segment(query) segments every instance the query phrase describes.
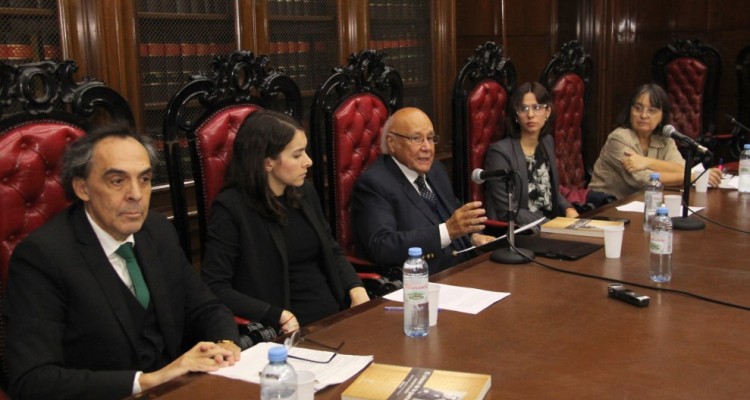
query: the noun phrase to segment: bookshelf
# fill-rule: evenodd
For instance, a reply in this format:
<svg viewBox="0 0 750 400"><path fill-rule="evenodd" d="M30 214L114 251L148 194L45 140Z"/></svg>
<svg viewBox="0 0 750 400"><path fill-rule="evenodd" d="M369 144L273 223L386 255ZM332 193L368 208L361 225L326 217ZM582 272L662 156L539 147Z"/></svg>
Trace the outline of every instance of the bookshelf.
<svg viewBox="0 0 750 400"><path fill-rule="evenodd" d="M214 56L228 54L238 48L236 34L234 0L145 0L138 2L137 16L138 32L138 47L140 70L140 94L143 111L142 117L143 131L154 139L158 147L163 148L163 123L166 105L170 98L189 82L191 76L208 71ZM154 183L158 186L166 184L167 180L166 162L162 161L155 168ZM187 179L192 180L187 141L181 147Z"/></svg>

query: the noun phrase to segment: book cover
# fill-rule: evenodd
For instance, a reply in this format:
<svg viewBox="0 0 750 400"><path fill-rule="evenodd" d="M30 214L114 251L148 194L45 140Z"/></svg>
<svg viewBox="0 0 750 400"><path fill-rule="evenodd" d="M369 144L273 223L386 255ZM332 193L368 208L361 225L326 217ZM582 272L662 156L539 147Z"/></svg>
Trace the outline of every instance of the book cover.
<svg viewBox="0 0 750 400"><path fill-rule="evenodd" d="M622 226L624 222L616 221L609 221L578 218L557 217L541 225L541 232L594 237L603 237L604 233L601 228L604 226Z"/></svg>
<svg viewBox="0 0 750 400"><path fill-rule="evenodd" d="M385 400L402 400L413 399L436 400L476 400L483 399L491 385L491 375L440 370L425 368L416 368L383 364L373 363L359 375L355 381L342 393L342 400L358 400L362 399Z"/></svg>

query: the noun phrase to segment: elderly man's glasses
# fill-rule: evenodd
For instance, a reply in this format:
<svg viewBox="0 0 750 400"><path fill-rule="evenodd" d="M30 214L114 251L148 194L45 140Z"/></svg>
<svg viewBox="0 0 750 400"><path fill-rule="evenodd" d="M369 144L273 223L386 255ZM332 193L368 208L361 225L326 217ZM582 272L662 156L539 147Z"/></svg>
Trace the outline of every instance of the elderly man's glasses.
<svg viewBox="0 0 750 400"><path fill-rule="evenodd" d="M284 340L284 346L289 350L301 342L304 342L329 350L331 356L325 355L326 358L316 359L302 357L288 354L289 358L315 363L324 364L330 363L335 357L340 349L346 343L342 342L337 346L330 346L302 336L300 330L294 332Z"/></svg>
<svg viewBox="0 0 750 400"><path fill-rule="evenodd" d="M390 133L394 135L408 140L410 144L417 145L422 145L426 139L430 144L435 144L439 142L439 136L434 135L430 135L426 137L417 135L413 136L409 136L392 131Z"/></svg>
<svg viewBox="0 0 750 400"><path fill-rule="evenodd" d="M661 109L651 106L647 107L640 104L633 104L631 107L632 112L637 115L641 115L645 112L647 116L651 117L657 115L660 111L661 113Z"/></svg>
<svg viewBox="0 0 750 400"><path fill-rule="evenodd" d="M516 113L519 114L529 114L530 111L533 111L534 113L538 113L548 109L549 105L547 104L540 104L536 104L526 105L526 104L516 107Z"/></svg>

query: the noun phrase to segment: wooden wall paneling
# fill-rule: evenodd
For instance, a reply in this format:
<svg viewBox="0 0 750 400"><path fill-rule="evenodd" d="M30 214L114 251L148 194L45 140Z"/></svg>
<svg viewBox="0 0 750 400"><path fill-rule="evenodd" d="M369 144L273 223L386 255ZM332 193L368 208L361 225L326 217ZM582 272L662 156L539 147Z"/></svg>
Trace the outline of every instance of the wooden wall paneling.
<svg viewBox="0 0 750 400"><path fill-rule="evenodd" d="M261 15L266 15L267 6L265 0L236 0L235 3L237 19L235 23L236 25L237 41L240 50L252 51L258 54L269 54L270 50L267 40L259 40L262 38L267 38L268 35L260 36L258 25L264 25L267 33L267 24L261 24L257 21L266 21L267 19L258 17Z"/></svg>
<svg viewBox="0 0 750 400"><path fill-rule="evenodd" d="M433 0L432 7L433 37L433 59L429 61L433 67L433 101L434 113L433 122L436 133L440 134L441 139L438 152L438 159L452 158L451 105L451 100L453 84L457 72L456 65L456 41L455 2L451 0Z"/></svg>
<svg viewBox="0 0 750 400"><path fill-rule="evenodd" d="M502 5L506 0L495 1L487 0L478 0L471 2L458 2L455 7L456 35L456 62L457 68L460 68L465 62L468 57L472 55L476 47L488 41L493 41L499 44L503 43L502 36Z"/></svg>
<svg viewBox="0 0 750 400"><path fill-rule="evenodd" d="M505 1L505 21L508 44L504 44L508 57L513 61L517 71L519 84L528 81L537 81L544 67L556 50L553 37L551 33L556 27L557 23L551 19L555 14L554 5L558 0L532 0L528 1Z"/></svg>

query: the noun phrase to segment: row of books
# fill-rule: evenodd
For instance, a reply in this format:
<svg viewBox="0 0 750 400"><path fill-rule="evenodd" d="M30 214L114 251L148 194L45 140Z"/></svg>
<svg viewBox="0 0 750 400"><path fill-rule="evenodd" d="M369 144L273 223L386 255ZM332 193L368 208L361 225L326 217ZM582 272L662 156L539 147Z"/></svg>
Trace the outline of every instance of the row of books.
<svg viewBox="0 0 750 400"><path fill-rule="evenodd" d="M143 103L151 103L166 102L169 98L173 94L188 81L190 76L209 69L212 58L216 55L227 55L237 48L234 43L141 43L139 47L143 80Z"/></svg>
<svg viewBox="0 0 750 400"><path fill-rule="evenodd" d="M233 1L229 0L141 0L139 3L139 12L145 12L168 13L184 13L207 14L228 14L234 12Z"/></svg>
<svg viewBox="0 0 750 400"><path fill-rule="evenodd" d="M310 42L306 41L275 41L269 43L270 53L269 55L273 65L284 70L287 75L297 83L301 90L312 90L318 83L322 83L331 73L331 69L335 66L336 60L335 54L330 53L328 41L319 40Z"/></svg>
<svg viewBox="0 0 750 400"><path fill-rule="evenodd" d="M42 60L61 60L61 51L59 42L36 41L37 45L32 45L30 41L11 41L7 42L0 42L0 59L15 64L20 64Z"/></svg>
<svg viewBox="0 0 750 400"><path fill-rule="evenodd" d="M404 82L423 82L429 80L430 74L431 63L424 61L428 58L429 50L425 45L423 40L414 38L403 37L397 40L371 40L368 44L370 48L387 54L386 63L393 66L398 69Z"/></svg>
<svg viewBox="0 0 750 400"><path fill-rule="evenodd" d="M267 0L268 11L270 15L308 16L315 15L328 16L336 14L336 0Z"/></svg>
<svg viewBox="0 0 750 400"><path fill-rule="evenodd" d="M387 19L391 20L410 19L418 19L425 18L430 15L429 0L371 0L369 3L370 17L374 19Z"/></svg>
<svg viewBox="0 0 750 400"><path fill-rule="evenodd" d="M56 0L0 0L0 7L19 8L27 8L48 9L53 9L56 5Z"/></svg>

